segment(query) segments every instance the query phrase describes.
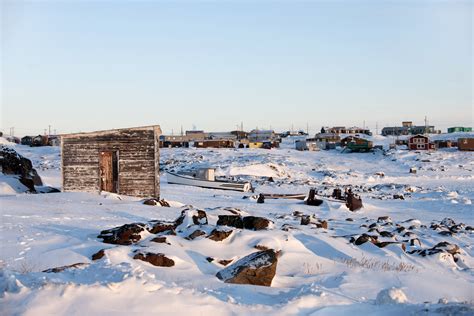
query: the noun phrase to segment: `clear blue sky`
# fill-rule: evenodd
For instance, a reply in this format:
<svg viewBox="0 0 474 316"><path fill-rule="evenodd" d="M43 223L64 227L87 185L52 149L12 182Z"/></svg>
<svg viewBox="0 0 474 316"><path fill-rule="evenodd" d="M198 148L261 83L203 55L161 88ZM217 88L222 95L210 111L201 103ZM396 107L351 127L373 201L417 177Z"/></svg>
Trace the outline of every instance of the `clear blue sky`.
<svg viewBox="0 0 474 316"><path fill-rule="evenodd" d="M38 133L51 124L58 132L85 131L141 125L160 124L165 132L192 128L219 131L234 129L243 120L245 129L271 127L280 130L310 126L312 132L324 125L363 125L370 127L398 124L403 120L411 120L421 125L426 114L430 123L444 129L451 125L473 125L473 37L473 1L335 1L281 2L262 1L226 2L154 1L57 1L25 2L17 1L2 1L2 66L1 73L2 87L1 128L6 132L13 125L17 134Z"/></svg>

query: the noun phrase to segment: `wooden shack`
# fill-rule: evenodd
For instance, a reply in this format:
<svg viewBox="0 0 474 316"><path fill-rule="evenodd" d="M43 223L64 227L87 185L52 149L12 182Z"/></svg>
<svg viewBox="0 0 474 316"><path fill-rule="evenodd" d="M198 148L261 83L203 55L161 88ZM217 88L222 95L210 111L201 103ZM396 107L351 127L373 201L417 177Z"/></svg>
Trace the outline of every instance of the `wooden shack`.
<svg viewBox="0 0 474 316"><path fill-rule="evenodd" d="M61 135L63 191L72 191L99 192L103 191L138 197L154 197L159 198L160 193L159 170L159 137L161 133L160 127L156 125L143 127L129 128L83 133Z"/></svg>
<svg viewBox="0 0 474 316"><path fill-rule="evenodd" d="M457 143L458 145L458 149L462 151L474 151L474 138L459 138Z"/></svg>

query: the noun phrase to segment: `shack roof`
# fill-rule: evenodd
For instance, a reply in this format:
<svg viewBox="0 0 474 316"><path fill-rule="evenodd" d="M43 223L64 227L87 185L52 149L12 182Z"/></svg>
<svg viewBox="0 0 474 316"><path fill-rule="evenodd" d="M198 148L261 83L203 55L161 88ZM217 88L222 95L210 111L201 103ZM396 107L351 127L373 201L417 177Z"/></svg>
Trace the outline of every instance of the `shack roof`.
<svg viewBox="0 0 474 316"><path fill-rule="evenodd" d="M127 130L134 130L138 131L143 130L154 130L157 134L161 134L161 130L160 125L150 125L148 126L136 127L124 128L105 130L89 132L70 133L68 134L60 134L59 136L64 138L82 136L95 136L112 132L117 132Z"/></svg>

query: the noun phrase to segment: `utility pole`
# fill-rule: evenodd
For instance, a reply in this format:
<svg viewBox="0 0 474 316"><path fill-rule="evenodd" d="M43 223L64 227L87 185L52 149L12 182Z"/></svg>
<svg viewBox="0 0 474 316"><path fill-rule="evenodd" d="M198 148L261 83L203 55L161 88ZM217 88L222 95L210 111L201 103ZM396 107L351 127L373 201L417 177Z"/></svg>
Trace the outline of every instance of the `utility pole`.
<svg viewBox="0 0 474 316"><path fill-rule="evenodd" d="M427 116L425 116L425 120L423 121L425 121L425 125L424 134L427 134L427 130L428 122Z"/></svg>
<svg viewBox="0 0 474 316"><path fill-rule="evenodd" d="M309 136L309 125L307 121L307 123L306 126L307 124L306 128L306 132Z"/></svg>
<svg viewBox="0 0 474 316"><path fill-rule="evenodd" d="M48 125L48 136L52 135L51 134L51 125Z"/></svg>
<svg viewBox="0 0 474 316"><path fill-rule="evenodd" d="M243 133L243 121L241 121L241 130Z"/></svg>
<svg viewBox="0 0 474 316"><path fill-rule="evenodd" d="M379 134L378 129L379 129L378 126L378 122L376 122L376 135L378 135Z"/></svg>
<svg viewBox="0 0 474 316"><path fill-rule="evenodd" d="M181 124L181 136L185 135L184 134L183 131L183 127Z"/></svg>

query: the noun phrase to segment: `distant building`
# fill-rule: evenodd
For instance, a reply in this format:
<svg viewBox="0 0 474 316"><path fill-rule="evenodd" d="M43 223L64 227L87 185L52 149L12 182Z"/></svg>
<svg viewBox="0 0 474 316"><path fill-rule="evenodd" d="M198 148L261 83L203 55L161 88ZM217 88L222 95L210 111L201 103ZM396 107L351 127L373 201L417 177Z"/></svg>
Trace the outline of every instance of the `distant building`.
<svg viewBox="0 0 474 316"><path fill-rule="evenodd" d="M161 148L179 148L183 147L188 148L189 146L189 138L186 136L179 136L161 135L159 139L160 139L159 146Z"/></svg>
<svg viewBox="0 0 474 316"><path fill-rule="evenodd" d="M372 135L372 134L369 129L356 127L349 127L349 128L341 126L338 126L334 127L324 127L321 129L325 131L325 133L345 134L359 134Z"/></svg>
<svg viewBox="0 0 474 316"><path fill-rule="evenodd" d="M34 147L47 146L48 144L48 136L44 135L39 135L32 138L32 142L30 146Z"/></svg>
<svg viewBox="0 0 474 316"><path fill-rule="evenodd" d="M262 130L254 129L248 134L248 138L250 142L264 142L268 141L272 142L276 140L278 138L273 130Z"/></svg>
<svg viewBox="0 0 474 316"><path fill-rule="evenodd" d="M25 137L21 138L21 143L22 145L31 146L33 141L33 137L31 136L23 136Z"/></svg>
<svg viewBox="0 0 474 316"><path fill-rule="evenodd" d="M472 127L451 127L447 129L448 134L449 133L462 132L472 132Z"/></svg>
<svg viewBox="0 0 474 316"><path fill-rule="evenodd" d="M341 140L341 146L345 147L353 152L363 152L370 151L373 147L373 142L359 137L349 136Z"/></svg>
<svg viewBox="0 0 474 316"><path fill-rule="evenodd" d="M235 148L235 141L233 140L228 140L216 139L218 140L213 139L210 139L206 140L194 141L194 147L199 148Z"/></svg>
<svg viewBox="0 0 474 316"><path fill-rule="evenodd" d="M381 132L383 136L396 136L409 135L410 133L409 127L403 126L401 127L384 127Z"/></svg>
<svg viewBox="0 0 474 316"><path fill-rule="evenodd" d="M209 132L208 135L208 139L215 140L233 140L233 141L237 140L237 136L233 134L230 132Z"/></svg>
<svg viewBox="0 0 474 316"><path fill-rule="evenodd" d="M458 141L458 149L462 151L474 151L474 138L459 138Z"/></svg>
<svg viewBox="0 0 474 316"><path fill-rule="evenodd" d="M439 131L436 131L434 126L430 125L414 126L411 121L404 121L401 126L384 127L381 132L383 136L394 136L411 135L426 134L430 134L439 133Z"/></svg>
<svg viewBox="0 0 474 316"><path fill-rule="evenodd" d="M194 130L190 131L186 131L185 134L187 137L188 141L190 141L203 140L208 138L208 134L201 130Z"/></svg>
<svg viewBox="0 0 474 316"><path fill-rule="evenodd" d="M436 148L435 144L431 142L430 141L429 137L422 135L417 135L410 137L408 143L408 148L411 150L435 150Z"/></svg>

